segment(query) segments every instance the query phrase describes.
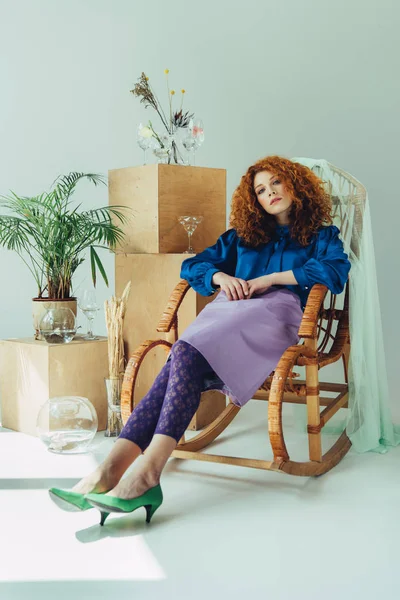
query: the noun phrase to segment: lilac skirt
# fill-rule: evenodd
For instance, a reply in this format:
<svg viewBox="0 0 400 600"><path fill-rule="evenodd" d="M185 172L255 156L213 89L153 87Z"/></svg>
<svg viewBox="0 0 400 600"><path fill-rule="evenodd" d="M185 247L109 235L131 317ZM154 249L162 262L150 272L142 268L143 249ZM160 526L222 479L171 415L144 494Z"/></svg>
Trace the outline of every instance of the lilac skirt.
<svg viewBox="0 0 400 600"><path fill-rule="evenodd" d="M248 402L266 379L276 367L284 351L290 346L299 343L298 331L303 315L300 298L296 294L285 288L270 287L264 294L255 296L247 300L229 301L223 291L219 292L215 299L206 306L179 338L196 348L205 358L212 369L205 382L204 391L217 390L230 396L233 403L241 407Z"/></svg>

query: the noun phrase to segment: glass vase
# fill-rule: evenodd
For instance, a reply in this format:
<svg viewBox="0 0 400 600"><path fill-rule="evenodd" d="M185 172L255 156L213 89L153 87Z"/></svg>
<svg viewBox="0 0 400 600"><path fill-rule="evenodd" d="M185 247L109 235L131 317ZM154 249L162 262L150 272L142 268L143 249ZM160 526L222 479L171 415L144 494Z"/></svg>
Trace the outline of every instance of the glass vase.
<svg viewBox="0 0 400 600"><path fill-rule="evenodd" d="M177 132L175 131L174 133L161 135L158 136L157 146L153 149L153 153L156 157L158 162L164 164L186 165L187 163L184 158L182 152L180 145L180 140Z"/></svg>
<svg viewBox="0 0 400 600"><path fill-rule="evenodd" d="M105 378L105 382L107 395L108 417L107 422L107 428L104 435L107 437L118 437L122 430L123 424L121 414L121 393L123 377L118 378Z"/></svg>
<svg viewBox="0 0 400 600"><path fill-rule="evenodd" d="M170 150L169 164L184 165L188 164L187 163L183 157L177 140L175 138L172 143L171 152Z"/></svg>

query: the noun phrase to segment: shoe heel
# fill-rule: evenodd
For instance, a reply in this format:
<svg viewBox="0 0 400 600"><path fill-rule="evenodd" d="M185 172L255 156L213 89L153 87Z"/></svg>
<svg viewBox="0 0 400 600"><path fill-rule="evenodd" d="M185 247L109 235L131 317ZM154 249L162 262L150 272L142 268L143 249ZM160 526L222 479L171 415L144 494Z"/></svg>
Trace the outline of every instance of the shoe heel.
<svg viewBox="0 0 400 600"><path fill-rule="evenodd" d="M159 506L155 505L147 505L145 506L146 512L146 522L149 523L150 523L152 517L156 511Z"/></svg>
<svg viewBox="0 0 400 600"><path fill-rule="evenodd" d="M101 511L101 515L100 526L103 526L106 520L110 513L105 512Z"/></svg>

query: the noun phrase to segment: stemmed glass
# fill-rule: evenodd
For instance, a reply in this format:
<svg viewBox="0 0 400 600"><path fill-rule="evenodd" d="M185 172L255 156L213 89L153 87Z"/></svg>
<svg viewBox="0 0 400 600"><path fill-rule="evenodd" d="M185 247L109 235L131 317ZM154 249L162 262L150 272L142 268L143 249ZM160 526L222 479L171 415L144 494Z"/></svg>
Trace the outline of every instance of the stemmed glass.
<svg viewBox="0 0 400 600"><path fill-rule="evenodd" d="M198 148L203 144L204 140L204 130L203 121L200 119L195 119L194 124L193 122L192 134L195 140L195 144L193 152L193 163L195 166L195 154Z"/></svg>
<svg viewBox="0 0 400 600"><path fill-rule="evenodd" d="M188 127L186 131L186 135L182 138L182 144L187 152L188 154L188 164L190 164L189 154L194 148L196 144L196 140L193 136L192 134L192 130Z"/></svg>
<svg viewBox="0 0 400 600"><path fill-rule="evenodd" d="M144 165L146 165L146 152L153 144L153 140L152 133L149 127L145 126L141 123L140 123L137 130L137 142L139 147L143 150L144 154Z"/></svg>
<svg viewBox="0 0 400 600"><path fill-rule="evenodd" d="M93 322L95 318L97 312L100 308L97 303L96 299L96 295L94 290L84 290L84 291L79 301L79 306L82 311L85 315L88 321L88 331L84 339L90 340L94 340L98 339L93 333Z"/></svg>
<svg viewBox="0 0 400 600"><path fill-rule="evenodd" d="M196 254L191 244L191 237L194 232L199 224L203 221L203 216L181 216L177 218L179 222L183 227L188 235L188 239L189 245L188 249L182 253L187 253Z"/></svg>
<svg viewBox="0 0 400 600"><path fill-rule="evenodd" d="M182 143L186 150L189 152L193 149L193 164L195 167L195 154L197 149L201 146L204 141L204 130L203 121L200 119L191 119L187 128L185 137L183 138Z"/></svg>

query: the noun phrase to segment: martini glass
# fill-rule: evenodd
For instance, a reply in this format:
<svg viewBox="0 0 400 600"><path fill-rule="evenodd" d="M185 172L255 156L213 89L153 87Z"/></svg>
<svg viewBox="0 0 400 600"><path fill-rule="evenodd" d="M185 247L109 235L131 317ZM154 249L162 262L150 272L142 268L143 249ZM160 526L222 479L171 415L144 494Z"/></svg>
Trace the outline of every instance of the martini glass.
<svg viewBox="0 0 400 600"><path fill-rule="evenodd" d="M196 254L191 244L191 238L198 225L203 221L203 216L191 216L187 215L178 217L178 220L188 234L188 241L189 245L188 249L183 252L184 253Z"/></svg>

